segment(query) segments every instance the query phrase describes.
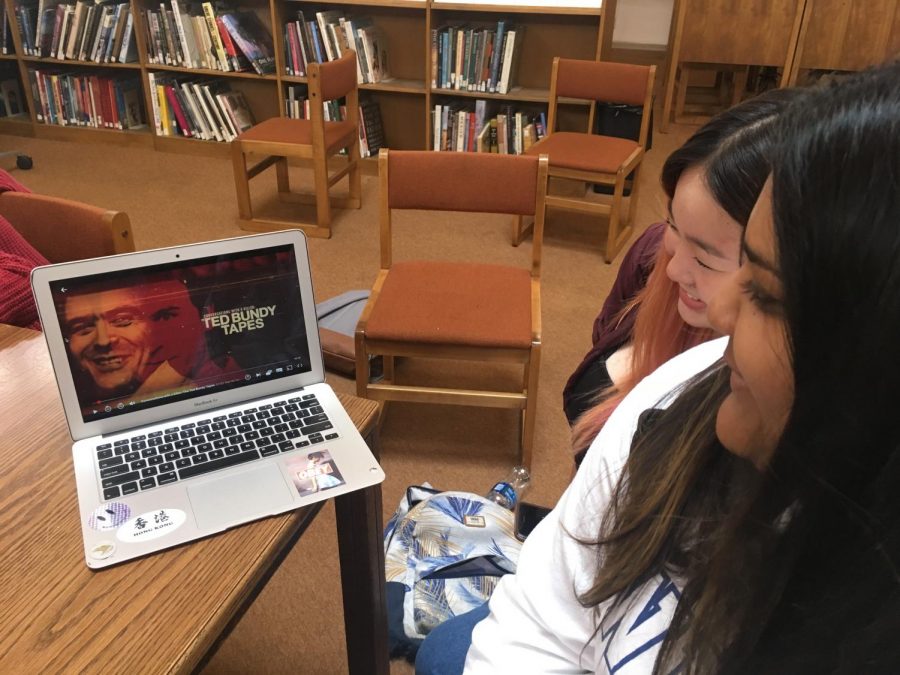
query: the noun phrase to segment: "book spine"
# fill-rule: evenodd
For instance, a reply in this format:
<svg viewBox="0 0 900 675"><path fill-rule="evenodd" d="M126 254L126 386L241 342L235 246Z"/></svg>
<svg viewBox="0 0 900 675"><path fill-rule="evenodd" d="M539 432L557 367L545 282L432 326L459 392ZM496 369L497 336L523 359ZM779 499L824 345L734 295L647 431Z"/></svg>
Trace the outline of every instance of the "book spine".
<svg viewBox="0 0 900 675"><path fill-rule="evenodd" d="M512 71L516 48L516 38L517 30L510 30L505 44L503 59L502 71L500 83L498 89L499 93L504 94L508 93Z"/></svg>
<svg viewBox="0 0 900 675"><path fill-rule="evenodd" d="M125 63L133 38L133 13L129 10L127 14L123 40L121 49L118 56L118 61L121 63Z"/></svg>
<svg viewBox="0 0 900 675"><path fill-rule="evenodd" d="M237 72L243 70L238 59L238 50L229 27L228 19L230 19L229 15L215 17L218 33L232 68ZM257 69L258 74L261 74ZM253 64L251 59L251 65Z"/></svg>
<svg viewBox="0 0 900 675"><path fill-rule="evenodd" d="M182 108L175 91L173 85L165 85L164 88L168 102L174 114L182 134L186 137L192 137L193 135L188 123L186 114Z"/></svg>
<svg viewBox="0 0 900 675"><path fill-rule="evenodd" d="M179 42L180 42L184 59L184 65L189 68L194 68L198 65L193 61L192 56L188 47L188 40L183 22L181 11L177 0L171 0L173 18Z"/></svg>
<svg viewBox="0 0 900 675"><path fill-rule="evenodd" d="M213 45L222 70L227 71L231 70L223 44L217 26L215 12L212 3L203 1L202 6L203 12L206 19L208 28Z"/></svg>
<svg viewBox="0 0 900 675"><path fill-rule="evenodd" d="M499 79L500 69L500 58L505 37L505 21L500 20L497 25L497 30L494 42L493 48L490 79L488 85L488 91L495 94Z"/></svg>

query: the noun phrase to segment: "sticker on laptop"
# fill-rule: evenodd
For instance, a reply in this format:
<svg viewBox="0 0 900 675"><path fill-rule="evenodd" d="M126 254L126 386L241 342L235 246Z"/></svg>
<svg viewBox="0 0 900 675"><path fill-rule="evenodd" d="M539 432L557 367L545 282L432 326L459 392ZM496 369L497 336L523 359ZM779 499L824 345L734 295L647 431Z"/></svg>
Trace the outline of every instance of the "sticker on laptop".
<svg viewBox="0 0 900 675"><path fill-rule="evenodd" d="M345 484L343 477L331 455L327 450L310 452L304 456L292 457L284 463L290 475L294 486L301 497L310 495Z"/></svg>
<svg viewBox="0 0 900 675"><path fill-rule="evenodd" d="M111 541L102 541L92 547L89 552L90 557L95 560L104 560L112 556L116 549L115 543Z"/></svg>
<svg viewBox="0 0 900 675"><path fill-rule="evenodd" d="M186 513L179 509L165 508L142 514L124 523L116 532L116 536L120 541L132 543L156 539L172 533L185 523Z"/></svg>
<svg viewBox="0 0 900 675"><path fill-rule="evenodd" d="M101 531L115 529L119 527L131 517L131 509L127 504L120 502L109 502L100 505L89 517L87 523L90 528Z"/></svg>

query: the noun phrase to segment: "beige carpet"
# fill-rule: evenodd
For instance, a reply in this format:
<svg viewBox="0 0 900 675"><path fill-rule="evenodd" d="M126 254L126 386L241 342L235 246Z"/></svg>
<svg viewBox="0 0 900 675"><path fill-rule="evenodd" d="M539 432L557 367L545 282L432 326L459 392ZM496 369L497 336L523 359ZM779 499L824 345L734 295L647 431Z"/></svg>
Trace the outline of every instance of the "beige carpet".
<svg viewBox="0 0 900 675"><path fill-rule="evenodd" d="M34 158L34 169L13 174L36 192L73 198L129 213L137 247L143 249L239 235L230 161L112 146L46 141L0 135L0 149L25 151ZM206 667L206 673L339 673L347 671L333 506L328 504ZM606 225L572 213L551 212L546 229L542 279L543 343L532 487L526 499L552 506L572 476L568 429L561 407L561 392L565 381L590 346L592 322L614 278L618 265L605 265L601 257ZM438 488L484 492L516 462L517 416L511 411L392 403L387 412L381 436L381 458L387 477L382 489L386 520L408 485L428 481ZM510 219L467 214L437 215L410 213L399 216L395 235L401 246L397 255L457 257L526 265L530 255L529 242L516 249L510 246ZM331 240L309 240L317 300L371 285L378 270L377 180L365 176L361 211L337 211ZM665 216L665 199L658 185L659 169L667 154L689 135L693 128L675 126L669 134L655 134L645 165L637 222L639 231ZM258 177L254 197L269 200L274 192L274 177ZM353 393L352 381L332 374L329 381L339 391ZM295 187L310 187L310 172L292 168ZM457 377L474 381L484 371L462 369ZM394 662L393 673L413 672L406 664Z"/></svg>

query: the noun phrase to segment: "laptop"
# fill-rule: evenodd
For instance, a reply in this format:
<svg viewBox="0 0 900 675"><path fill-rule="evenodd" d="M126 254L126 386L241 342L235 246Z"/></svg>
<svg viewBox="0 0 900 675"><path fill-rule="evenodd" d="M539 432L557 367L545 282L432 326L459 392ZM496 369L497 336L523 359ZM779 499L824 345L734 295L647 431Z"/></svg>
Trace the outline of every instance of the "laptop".
<svg viewBox="0 0 900 675"><path fill-rule="evenodd" d="M305 236L299 229L278 232L40 267L33 271L31 281L70 432L86 564L98 569L378 483L385 475L325 378Z"/></svg>

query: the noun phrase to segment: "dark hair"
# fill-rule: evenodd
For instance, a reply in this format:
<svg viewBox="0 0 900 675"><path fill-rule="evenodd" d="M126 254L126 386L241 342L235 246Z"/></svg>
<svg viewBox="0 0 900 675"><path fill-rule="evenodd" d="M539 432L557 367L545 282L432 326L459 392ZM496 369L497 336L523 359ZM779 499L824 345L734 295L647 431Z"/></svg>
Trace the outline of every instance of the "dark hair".
<svg viewBox="0 0 900 675"><path fill-rule="evenodd" d="M776 89L761 94L719 114L694 133L683 145L669 156L663 166L661 174L661 184L670 200L674 198L677 184L683 172L696 166L704 166L706 183L717 203L741 226L745 226L769 172L769 154L774 143L773 122L789 103L800 95L800 89Z"/></svg>
<svg viewBox="0 0 900 675"><path fill-rule="evenodd" d="M686 582L654 671L669 672L683 659L683 671L739 673L896 672L900 659L900 419L896 409L900 394L900 62L861 73L829 86L807 91L778 118L779 143L772 156L772 206L786 330L794 379L795 398L784 432L764 472L723 449L714 436L717 405L728 392L727 368L720 365L694 379L644 436L636 441L600 530L595 586L580 598L587 605L597 605L665 570Z"/></svg>

